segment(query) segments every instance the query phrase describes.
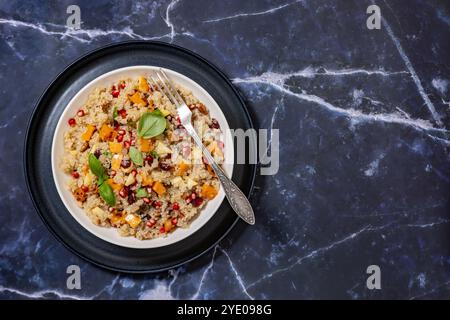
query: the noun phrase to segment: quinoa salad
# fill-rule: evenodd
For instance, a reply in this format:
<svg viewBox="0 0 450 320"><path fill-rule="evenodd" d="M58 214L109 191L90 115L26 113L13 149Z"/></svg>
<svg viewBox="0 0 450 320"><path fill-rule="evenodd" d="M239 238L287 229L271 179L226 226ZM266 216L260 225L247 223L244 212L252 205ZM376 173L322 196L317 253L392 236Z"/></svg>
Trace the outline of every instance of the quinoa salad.
<svg viewBox="0 0 450 320"><path fill-rule="evenodd" d="M60 167L69 177L68 187L78 204L95 225L110 228L116 228L121 236L133 236L141 240L165 236L180 227L187 228L192 220L201 213L207 202L217 196L220 186L218 179L202 154L202 150L195 145L179 121L175 107L156 86L150 86L145 77L121 80L106 88L97 88L91 92L86 102L68 121L64 139L64 156ZM219 164L224 162L224 147L222 134L218 121L210 116L206 106L183 87L177 86L179 92L192 112L192 123L204 144Z"/></svg>

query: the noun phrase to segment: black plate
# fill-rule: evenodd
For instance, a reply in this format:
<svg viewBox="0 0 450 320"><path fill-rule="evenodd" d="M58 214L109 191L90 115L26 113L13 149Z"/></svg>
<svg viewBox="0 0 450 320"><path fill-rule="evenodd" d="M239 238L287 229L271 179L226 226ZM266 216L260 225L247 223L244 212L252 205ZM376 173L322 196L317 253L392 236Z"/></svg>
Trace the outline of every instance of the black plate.
<svg viewBox="0 0 450 320"><path fill-rule="evenodd" d="M254 127L242 99L224 74L204 59L192 52L180 47L158 42L131 41L111 45L89 53L67 67L50 85L40 99L36 106L29 123L25 143L25 171L28 187L35 206L41 217L52 233L69 249L83 258L103 267L117 271L142 273L160 271L180 265L197 257L204 253L224 237L239 220L225 199L216 213L200 230L183 240L165 247L149 249L134 249L118 246L100 239L87 231L71 216L58 195L51 171L51 147L53 136L58 120L71 98L83 87L92 80L105 73L119 68L136 65L149 65L165 67L183 74L198 83L208 91L222 109L231 128L241 128L245 130ZM256 169L255 165L234 165L233 180L248 196L253 186Z"/></svg>

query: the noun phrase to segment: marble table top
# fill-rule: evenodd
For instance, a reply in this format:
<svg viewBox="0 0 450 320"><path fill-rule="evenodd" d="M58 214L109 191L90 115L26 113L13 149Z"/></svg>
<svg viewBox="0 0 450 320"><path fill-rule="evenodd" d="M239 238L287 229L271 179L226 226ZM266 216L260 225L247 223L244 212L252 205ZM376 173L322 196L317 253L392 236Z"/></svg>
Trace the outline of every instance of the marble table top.
<svg viewBox="0 0 450 320"><path fill-rule="evenodd" d="M379 299L450 298L450 59L450 7L447 1L374 1L381 8L381 29L368 30L366 9L373 1L292 0L274 1L105 1L70 1L81 8L82 29L74 31L66 27L68 4L27 0L0 3L0 91L2 96L0 106L0 298L135 299L313 299L329 298L350 299ZM72 254L50 234L36 213L26 189L22 158L25 128L35 102L49 83L65 66L84 53L107 44L132 39L165 41L185 47L203 56L224 71L239 89L258 128L280 130L280 166L277 175L258 176L251 200L256 213L257 226L247 228L242 222L213 250L193 262L167 272L145 275L120 274L101 269ZM81 290L69 290L66 286L68 265L78 265L81 269ZM371 265L380 266L381 290L367 288L367 268Z"/></svg>

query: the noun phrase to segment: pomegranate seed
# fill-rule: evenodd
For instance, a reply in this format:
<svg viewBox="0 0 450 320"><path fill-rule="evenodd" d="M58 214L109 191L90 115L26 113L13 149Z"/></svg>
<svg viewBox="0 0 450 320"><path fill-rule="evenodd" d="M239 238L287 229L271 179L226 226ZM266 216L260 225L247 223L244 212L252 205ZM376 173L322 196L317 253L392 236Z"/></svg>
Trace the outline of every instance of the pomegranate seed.
<svg viewBox="0 0 450 320"><path fill-rule="evenodd" d="M178 203L176 201L174 204L173 202L172 209L175 210L179 210L180 208Z"/></svg>
<svg viewBox="0 0 450 320"><path fill-rule="evenodd" d="M128 169L131 165L131 161L127 159L123 159L121 162L121 166L126 169L127 167Z"/></svg>
<svg viewBox="0 0 450 320"><path fill-rule="evenodd" d="M117 91L112 91L112 95L115 99L116 98L119 96L120 92L121 91L115 90Z"/></svg>
<svg viewBox="0 0 450 320"><path fill-rule="evenodd" d="M137 170L133 169L131 172L132 175L135 176L137 175Z"/></svg>
<svg viewBox="0 0 450 320"><path fill-rule="evenodd" d="M165 229L164 226L162 226L159 231L161 232L159 233L165 233Z"/></svg>
<svg viewBox="0 0 450 320"><path fill-rule="evenodd" d="M123 89L127 86L126 85L123 81L120 85L120 88Z"/></svg>
<svg viewBox="0 0 450 320"><path fill-rule="evenodd" d="M111 213L115 211L115 208L113 207L109 207L108 209L109 213L110 211Z"/></svg>
<svg viewBox="0 0 450 320"><path fill-rule="evenodd" d="M85 113L84 110L80 109L77 113L77 116L82 117L86 114Z"/></svg>
<svg viewBox="0 0 450 320"><path fill-rule="evenodd" d="M173 218L171 221L173 225L177 225L177 221L178 223L177 218Z"/></svg>
<svg viewBox="0 0 450 320"><path fill-rule="evenodd" d="M128 195L128 190L126 188L122 188L119 192L119 195L123 198L127 197Z"/></svg>
<svg viewBox="0 0 450 320"><path fill-rule="evenodd" d="M128 149L128 147L129 149L131 145L130 141L125 141L124 143L124 147Z"/></svg>
<svg viewBox="0 0 450 320"><path fill-rule="evenodd" d="M194 200L196 198L196 194L193 192L191 195L191 199Z"/></svg>
<svg viewBox="0 0 450 320"><path fill-rule="evenodd" d="M152 205L154 208L158 208L162 206L162 203L159 201L154 201Z"/></svg>
<svg viewBox="0 0 450 320"><path fill-rule="evenodd" d="M84 192L88 192L89 191L89 187L88 186L84 186L84 184L81 188Z"/></svg>
<svg viewBox="0 0 450 320"><path fill-rule="evenodd" d="M143 198L143 200L146 204L150 204L151 202L152 201L148 198L147 197Z"/></svg>
<svg viewBox="0 0 450 320"><path fill-rule="evenodd" d="M156 223L156 222L153 218L149 220L146 225L149 227L153 227Z"/></svg>
<svg viewBox="0 0 450 320"><path fill-rule="evenodd" d="M147 187L146 189L149 194L153 193L152 192L152 188L151 187Z"/></svg>
<svg viewBox="0 0 450 320"><path fill-rule="evenodd" d="M70 118L68 121L68 124L71 126L75 126L76 124L76 120L74 118Z"/></svg>
<svg viewBox="0 0 450 320"><path fill-rule="evenodd" d="M118 114L123 118L126 118L127 113L125 109L120 109L122 110L118 110Z"/></svg>
<svg viewBox="0 0 450 320"><path fill-rule="evenodd" d="M186 199L186 203L188 203L188 205L191 201L191 198L189 197L187 198Z"/></svg>
<svg viewBox="0 0 450 320"><path fill-rule="evenodd" d="M171 166L168 164L164 162L160 162L159 165L159 167L161 170L168 171L171 169Z"/></svg>
<svg viewBox="0 0 450 320"><path fill-rule="evenodd" d="M73 171L72 173L72 177L76 179L78 179L80 175L79 174L77 171Z"/></svg>
<svg viewBox="0 0 450 320"><path fill-rule="evenodd" d="M116 171L114 170L112 170L110 175L112 176L110 177L114 177L116 175Z"/></svg>
<svg viewBox="0 0 450 320"><path fill-rule="evenodd" d="M125 130L121 129L119 130L118 131L119 136L120 135L123 135L127 132Z"/></svg>
<svg viewBox="0 0 450 320"><path fill-rule="evenodd" d="M192 200L192 204L194 207L198 207L199 206L203 203L203 199L199 197L196 198Z"/></svg>
<svg viewBox="0 0 450 320"><path fill-rule="evenodd" d="M119 142L122 142L124 137L123 135L119 135L117 138L118 143Z"/></svg>

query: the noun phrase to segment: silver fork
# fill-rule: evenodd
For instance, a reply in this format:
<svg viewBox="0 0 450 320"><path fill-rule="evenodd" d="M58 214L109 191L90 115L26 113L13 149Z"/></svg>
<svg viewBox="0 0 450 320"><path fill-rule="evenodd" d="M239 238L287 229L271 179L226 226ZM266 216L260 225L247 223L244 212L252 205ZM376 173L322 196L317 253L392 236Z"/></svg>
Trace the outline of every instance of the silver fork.
<svg viewBox="0 0 450 320"><path fill-rule="evenodd" d="M203 144L201 139L196 132L192 125L191 120L192 113L175 87L169 78L163 70L159 69L160 70L155 72L158 79L155 80L151 75L149 76L151 89L159 88L160 90L177 108L178 115L181 123L197 145L201 150L218 177L224 189L227 198L231 206L238 216L246 222L252 225L255 223L255 218L253 210L248 200L241 190L227 176L223 170L215 161L208 149Z"/></svg>

